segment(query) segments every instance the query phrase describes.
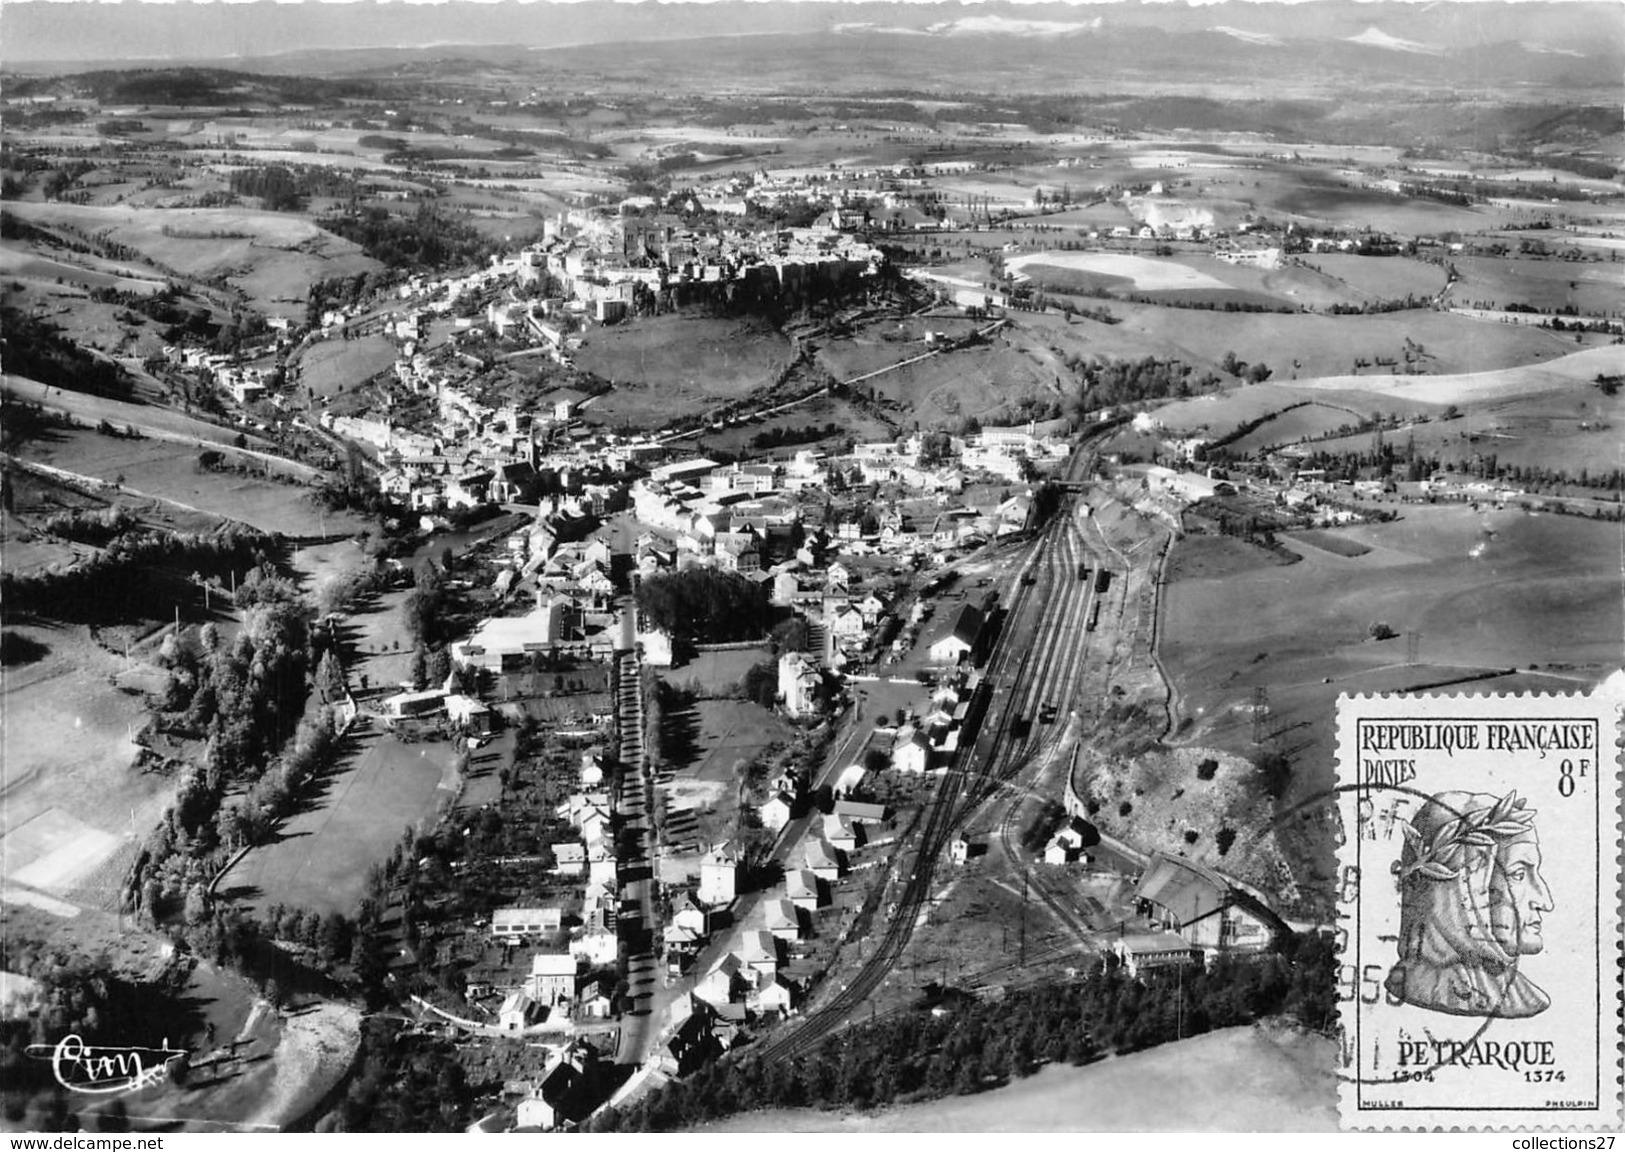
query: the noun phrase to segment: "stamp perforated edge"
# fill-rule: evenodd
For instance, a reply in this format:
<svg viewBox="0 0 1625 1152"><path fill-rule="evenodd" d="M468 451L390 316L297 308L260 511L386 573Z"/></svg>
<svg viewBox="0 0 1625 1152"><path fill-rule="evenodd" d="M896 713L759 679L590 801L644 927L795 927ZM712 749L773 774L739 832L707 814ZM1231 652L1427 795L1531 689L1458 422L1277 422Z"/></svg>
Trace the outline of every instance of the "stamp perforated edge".
<svg viewBox="0 0 1625 1152"><path fill-rule="evenodd" d="M1621 935L1625 917L1625 766L1625 675L1622 671L1589 691L1513 693L1342 693L1336 700L1334 722L1335 779L1340 786L1346 780L1343 759L1345 741L1353 738L1354 711L1361 700L1419 699L1432 701L1508 699L1513 700L1594 701L1603 705L1603 718L1612 735L1611 780L1598 783L1601 797L1612 797L1612 822L1604 818L1604 827L1612 833L1612 877L1600 879L1605 890L1612 893L1612 901L1604 900L1599 949L1601 991L1611 1005L1612 1047L1605 1042L1599 1054L1601 1083L1611 1088L1612 1100L1600 1101L1601 1115L1583 1122L1563 1123L1555 1111L1524 1122L1481 1123L1445 1109L1400 1120L1396 1113L1360 1111L1356 1107L1357 1083L1346 1077L1338 1076L1338 1107L1340 1126L1347 1131L1388 1132L1596 1132L1620 1128L1625 1122L1625 941ZM1345 830L1336 852L1338 875L1354 860L1356 830ZM1339 1036L1349 1033L1359 1003L1339 997L1337 1001ZM1340 926L1348 925L1348 910L1340 894L1335 916ZM1356 768L1348 779L1359 779ZM1348 945L1339 950L1339 962ZM1599 771L1605 758L1599 754Z"/></svg>

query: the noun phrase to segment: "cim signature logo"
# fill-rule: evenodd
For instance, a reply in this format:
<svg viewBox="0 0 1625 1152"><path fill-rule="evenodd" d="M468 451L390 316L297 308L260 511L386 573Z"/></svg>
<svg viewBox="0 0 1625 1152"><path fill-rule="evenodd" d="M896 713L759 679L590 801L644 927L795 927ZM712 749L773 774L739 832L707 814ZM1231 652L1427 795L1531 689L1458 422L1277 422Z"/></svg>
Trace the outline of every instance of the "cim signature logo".
<svg viewBox="0 0 1625 1152"><path fill-rule="evenodd" d="M134 1092L165 1079L173 1063L187 1056L186 1050L168 1048L167 1038L159 1048L99 1046L88 1045L77 1034L70 1034L54 1045L31 1045L27 1050L29 1056L51 1062L54 1077L60 1085L70 1091L94 1094L110 1094Z"/></svg>

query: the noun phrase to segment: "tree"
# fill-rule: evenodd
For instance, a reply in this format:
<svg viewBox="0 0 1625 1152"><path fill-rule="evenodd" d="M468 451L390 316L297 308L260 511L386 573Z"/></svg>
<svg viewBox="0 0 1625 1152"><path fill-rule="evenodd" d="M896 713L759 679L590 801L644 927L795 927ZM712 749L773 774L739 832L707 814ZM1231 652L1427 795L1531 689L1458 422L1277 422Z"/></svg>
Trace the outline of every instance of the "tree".
<svg viewBox="0 0 1625 1152"><path fill-rule="evenodd" d="M1260 784L1266 794L1273 800L1280 800L1285 796L1291 785L1293 774L1291 763L1286 755L1278 751L1268 751L1259 759L1257 772Z"/></svg>
<svg viewBox="0 0 1625 1152"><path fill-rule="evenodd" d="M746 699L750 700L765 708L770 708L776 703L778 688L777 666L771 661L763 661L749 667L741 681L741 690Z"/></svg>
<svg viewBox="0 0 1625 1152"><path fill-rule="evenodd" d="M204 885L199 882L192 885L187 892L184 908L184 916L189 925L200 925L208 919L210 908L210 901Z"/></svg>
<svg viewBox="0 0 1625 1152"><path fill-rule="evenodd" d="M343 700L347 692L346 677L341 663L335 651L330 648L323 654L316 671L315 684L321 703L335 704Z"/></svg>
<svg viewBox="0 0 1625 1152"><path fill-rule="evenodd" d="M452 667L449 651L443 644L433 648L429 651L426 670L428 682L435 685L443 685L451 675Z"/></svg>
<svg viewBox="0 0 1625 1152"><path fill-rule="evenodd" d="M806 621L798 615L794 615L776 626L771 633L771 639L775 650L783 652L805 652L809 642L809 631Z"/></svg>

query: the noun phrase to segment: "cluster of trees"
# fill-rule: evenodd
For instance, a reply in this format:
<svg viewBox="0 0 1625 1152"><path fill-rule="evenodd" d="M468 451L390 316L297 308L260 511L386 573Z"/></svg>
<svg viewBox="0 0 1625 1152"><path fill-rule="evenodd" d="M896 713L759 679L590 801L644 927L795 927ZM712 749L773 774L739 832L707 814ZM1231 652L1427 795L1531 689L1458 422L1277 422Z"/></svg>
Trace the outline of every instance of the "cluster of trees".
<svg viewBox="0 0 1625 1152"><path fill-rule="evenodd" d="M1065 807L1053 799L1046 799L1041 806L1039 811L1021 832L1020 845L1029 852L1040 852L1066 819Z"/></svg>
<svg viewBox="0 0 1625 1152"><path fill-rule="evenodd" d="M1166 397L1185 397L1217 386L1221 381L1210 373L1198 381L1192 382L1193 367L1176 359L1147 356L1137 360L1074 357L1067 359L1067 366L1080 377L1081 385L1075 404L1078 412Z"/></svg>
<svg viewBox="0 0 1625 1152"><path fill-rule="evenodd" d="M746 671L740 682L740 689L742 697L770 710L777 703L778 688L778 676L776 664L770 660L764 660L753 665Z"/></svg>
<svg viewBox="0 0 1625 1152"><path fill-rule="evenodd" d="M755 640L763 637L775 614L763 590L740 574L708 568L691 568L675 572L654 574L638 583L637 605L648 624L673 636L714 643Z"/></svg>
<svg viewBox="0 0 1625 1152"><path fill-rule="evenodd" d="M72 428L75 422L66 414L46 410L39 402L24 400L9 392L0 393L0 447L12 450L37 438L49 428ZM13 497L11 472L3 472L4 494L7 501ZM9 502L5 509L11 510Z"/></svg>
<svg viewBox="0 0 1625 1152"><path fill-rule="evenodd" d="M1251 957L1223 956L1209 968L1131 979L1112 963L1095 962L1080 980L1013 991L996 1002L961 998L940 1003L949 1010L940 1015L918 1010L847 1029L798 1060L769 1063L750 1054L713 1064L644 1096L632 1109L606 1111L594 1126L598 1131L664 1131L693 1125L739 1112L768 1107L866 1108L978 1092L1030 1074L1047 1063L1085 1065L1111 1053L1126 1053L1272 1015L1287 1015L1311 1030L1330 1031L1336 1024L1333 944L1318 936L1290 937L1275 951Z"/></svg>
<svg viewBox="0 0 1625 1152"><path fill-rule="evenodd" d="M337 746L332 718L326 708L304 715L313 650L304 609L291 584L265 566L253 570L237 591L244 626L234 642L226 643L212 623L199 630L196 645L168 637L159 656L169 675L161 708L167 725L207 740L200 764L187 766L179 780L176 799L150 837L135 876L142 902L157 920L183 901L186 919L196 924L208 915L207 881L231 852L247 844L288 813L301 789L330 763Z"/></svg>
<svg viewBox="0 0 1625 1152"><path fill-rule="evenodd" d="M0 631L0 666L10 667L28 664L39 660L49 653L49 646L27 635L9 630Z"/></svg>
<svg viewBox="0 0 1625 1152"><path fill-rule="evenodd" d="M181 573L191 572L196 579L221 578L264 561L265 536L252 529L236 526L213 533L180 533L135 526L108 541L102 551L64 570L29 573L0 572L0 598L14 611L43 610L60 619L65 613L79 619L140 617L158 603L166 607L181 594L176 585Z"/></svg>
<svg viewBox="0 0 1625 1152"><path fill-rule="evenodd" d="M443 683L451 673L452 665L447 642L452 634L446 616L448 597L441 569L425 556L414 570L414 587L402 606L403 619L413 644L412 677L420 688L429 683ZM452 555L448 548L445 553L445 569L449 570Z"/></svg>
<svg viewBox="0 0 1625 1152"><path fill-rule="evenodd" d="M787 426L767 429L752 436L750 443L751 448L757 450L769 450L838 437L845 434L845 429L834 422L829 422L822 426L808 425L793 427Z"/></svg>
<svg viewBox="0 0 1625 1152"><path fill-rule="evenodd" d="M464 1132L472 1121L474 1094L450 1040L399 1036L401 1025L377 1016L364 1023L360 1057L338 1113L337 1129L347 1132Z"/></svg>
<svg viewBox="0 0 1625 1152"><path fill-rule="evenodd" d="M41 524L41 530L46 534L77 542L100 546L134 528L138 522L134 513L127 505L113 504L98 511L86 509L73 509L51 514Z"/></svg>
<svg viewBox="0 0 1625 1152"><path fill-rule="evenodd" d="M1495 452L1476 454L1468 458L1450 462L1435 454L1422 453L1408 443L1384 442L1371 450L1330 452L1322 450L1311 453L1305 460L1305 468L1325 469L1328 480L1356 479L1369 472L1384 477L1395 476L1410 482L1424 480L1448 466L1479 479L1499 481L1526 491L1548 491L1560 488L1573 487L1625 494L1625 469L1612 468L1593 471L1583 466L1576 470L1501 462Z"/></svg>
<svg viewBox="0 0 1625 1152"><path fill-rule="evenodd" d="M456 264L482 263L499 245L465 221L445 215L425 203L411 216L396 216L379 207L370 206L321 218L319 223L323 228L360 245L366 253L393 268L438 268Z"/></svg>
<svg viewBox="0 0 1625 1152"><path fill-rule="evenodd" d="M56 1089L50 1062L26 1054L28 1045L50 1045L73 1033L89 1044L129 1044L133 1036L163 1037L174 1026L176 983L185 979L183 970L172 966L157 983L139 983L109 969L106 963L39 944L18 933L0 934L0 967L37 981L40 987L11 1004L0 1026L0 1082L6 1086L8 1119L18 1121L27 1105L27 1094ZM37 1101L37 1109L50 1112Z"/></svg>
<svg viewBox="0 0 1625 1152"><path fill-rule="evenodd" d="M1221 362L1221 368L1228 374L1244 379L1250 383L1261 383L1271 376L1272 370L1264 363L1251 364L1239 359L1234 351L1227 351Z"/></svg>
<svg viewBox="0 0 1625 1152"><path fill-rule="evenodd" d="M289 168L281 165L237 169L230 174L229 186L236 194L258 197L266 210L296 212L305 208L305 197L300 188L300 181Z"/></svg>
<svg viewBox="0 0 1625 1152"><path fill-rule="evenodd" d="M128 397L133 387L131 377L116 361L95 355L63 336L58 328L46 321L8 305L0 307L0 361L4 362L8 373L28 377L46 385L64 390L121 398Z"/></svg>
<svg viewBox="0 0 1625 1152"><path fill-rule="evenodd" d="M1408 294L1401 298L1389 298L1356 303L1334 303L1324 308L1327 314L1336 316L1377 314L1426 308L1431 305L1431 298Z"/></svg>

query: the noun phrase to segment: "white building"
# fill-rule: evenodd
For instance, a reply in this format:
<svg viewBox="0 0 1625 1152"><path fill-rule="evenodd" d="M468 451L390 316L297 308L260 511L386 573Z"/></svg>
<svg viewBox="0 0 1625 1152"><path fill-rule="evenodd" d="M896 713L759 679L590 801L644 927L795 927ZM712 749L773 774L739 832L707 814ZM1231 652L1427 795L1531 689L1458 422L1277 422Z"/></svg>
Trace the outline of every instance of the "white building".
<svg viewBox="0 0 1625 1152"><path fill-rule="evenodd" d="M728 845L721 845L702 857L698 898L705 905L715 908L731 904L737 895L738 858Z"/></svg>

